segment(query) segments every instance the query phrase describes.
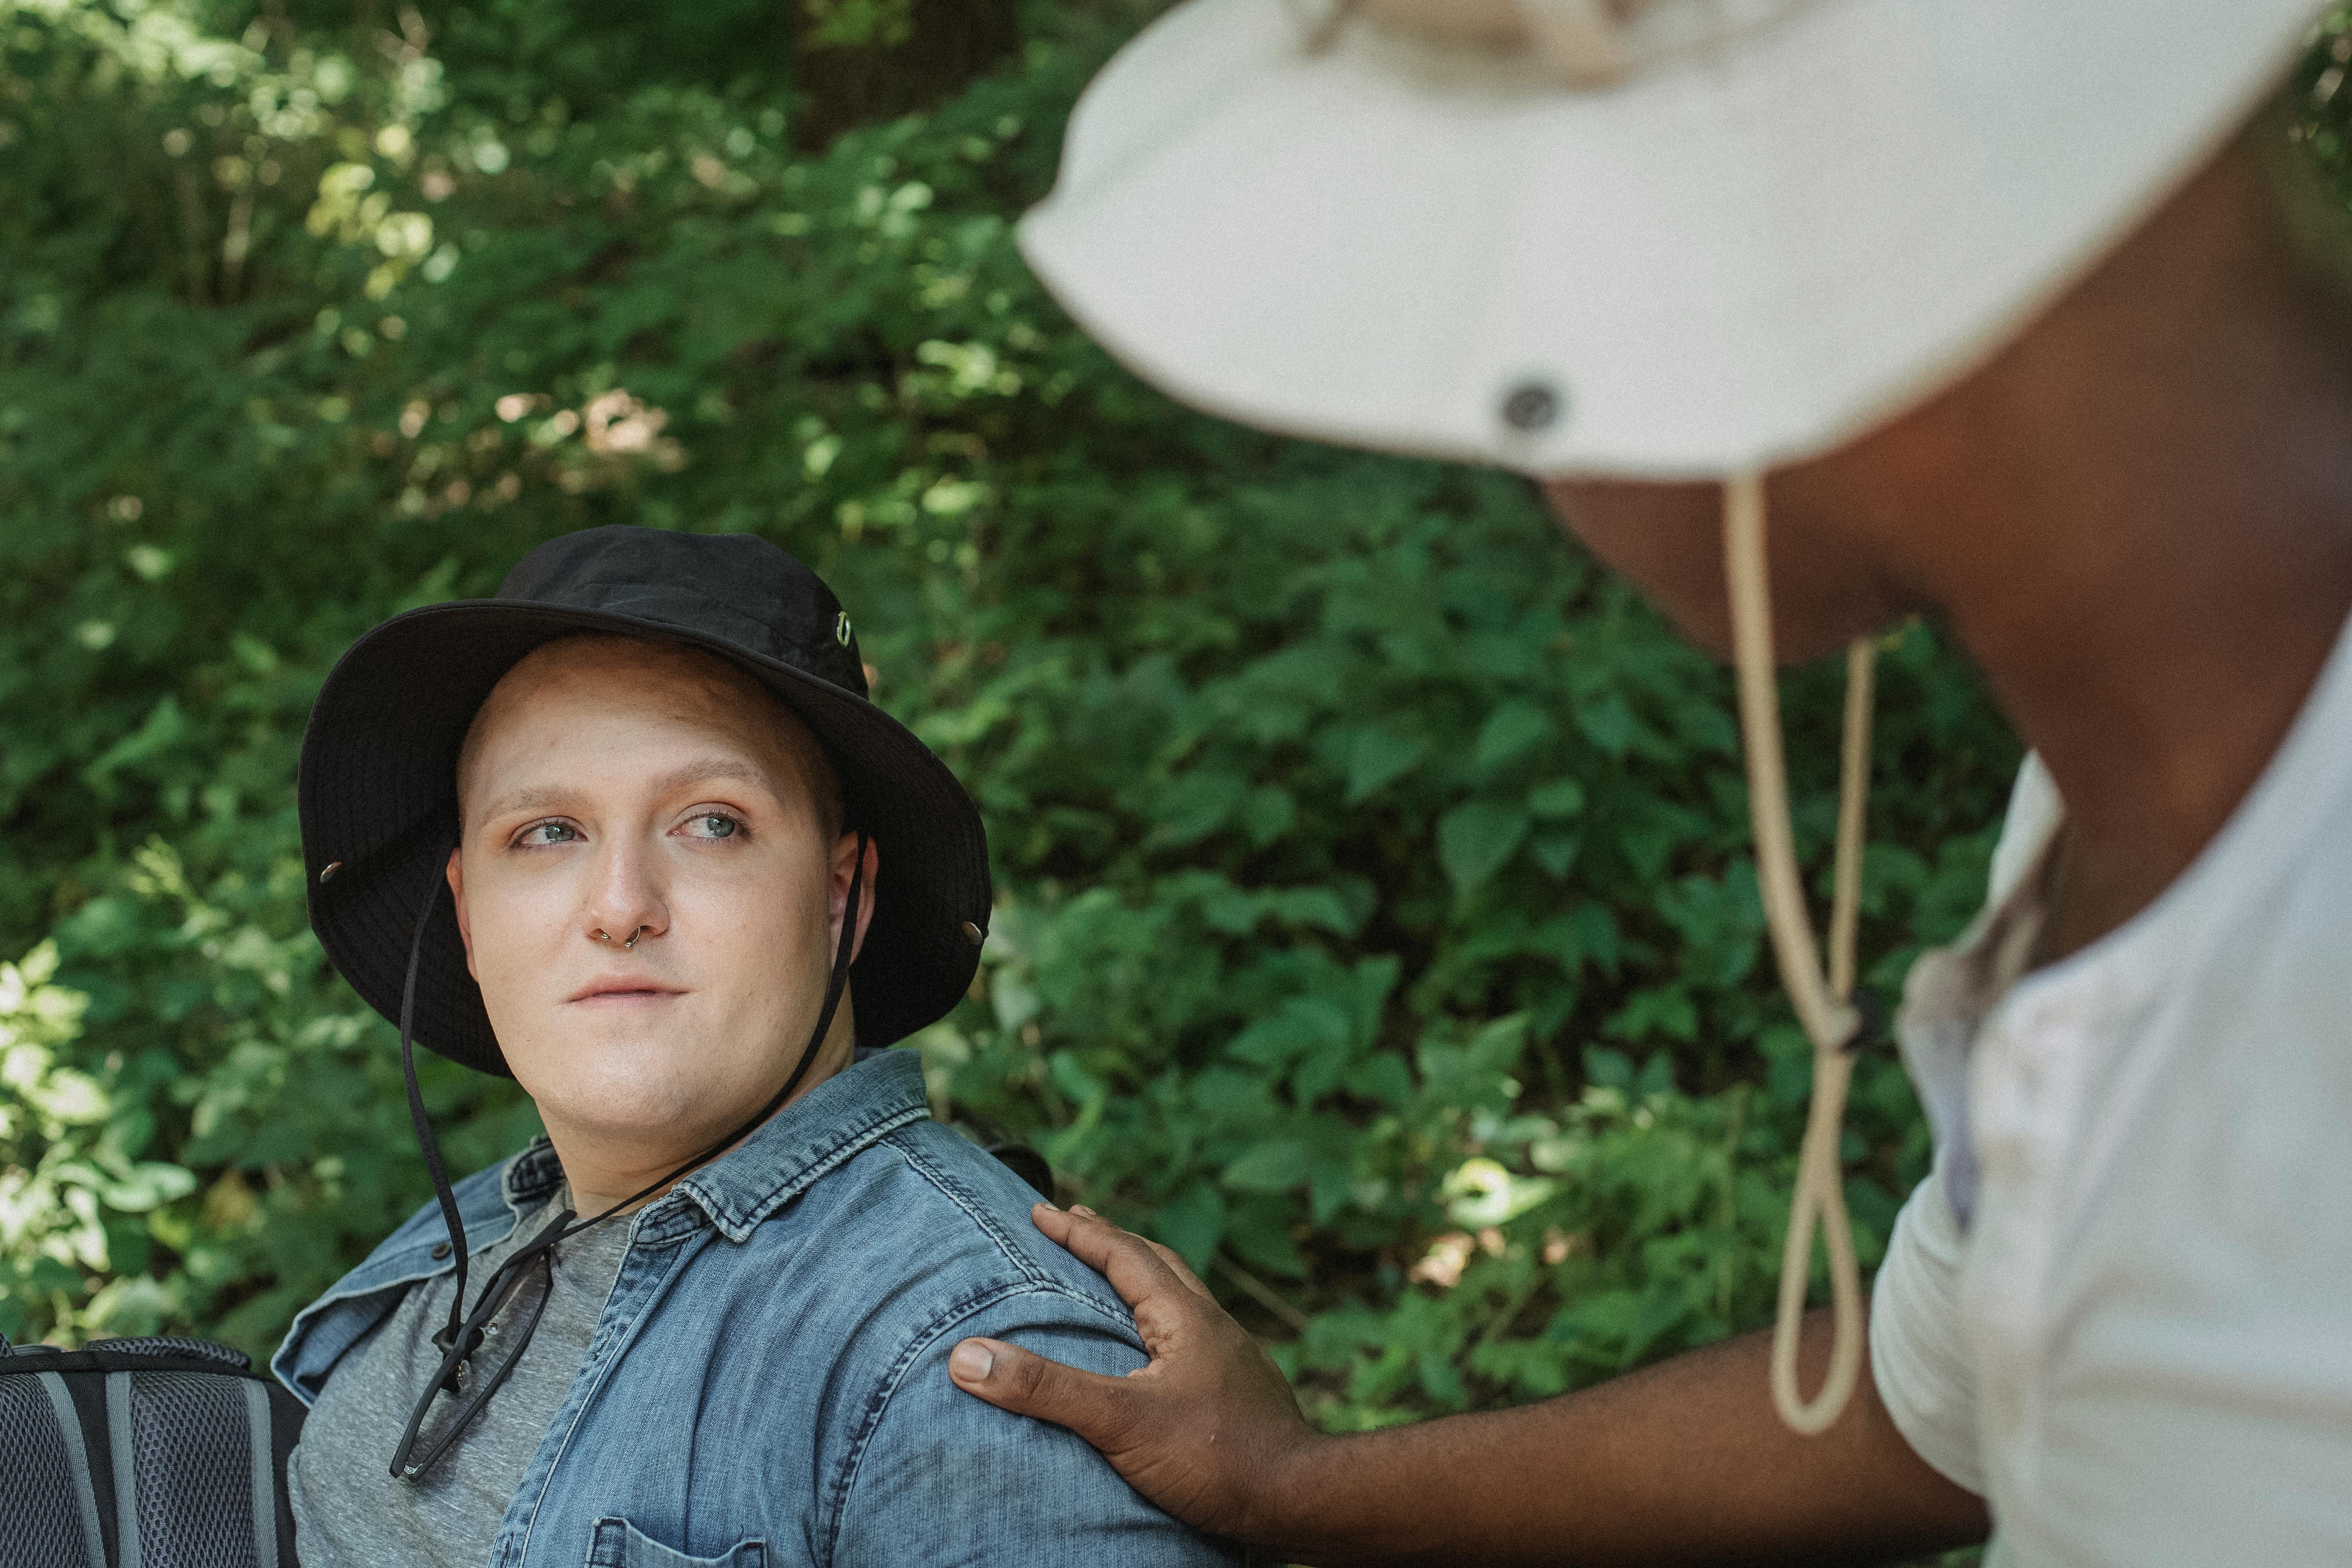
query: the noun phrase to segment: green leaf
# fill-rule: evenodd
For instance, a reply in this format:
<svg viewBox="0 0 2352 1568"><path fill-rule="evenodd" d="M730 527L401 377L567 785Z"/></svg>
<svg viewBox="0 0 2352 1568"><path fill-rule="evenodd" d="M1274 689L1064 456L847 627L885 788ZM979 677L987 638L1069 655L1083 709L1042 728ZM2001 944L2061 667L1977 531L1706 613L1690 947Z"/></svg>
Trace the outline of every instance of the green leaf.
<svg viewBox="0 0 2352 1568"><path fill-rule="evenodd" d="M1196 1272L1205 1272L1220 1239L1225 1217L1225 1205L1222 1194L1207 1182L1195 1181L1159 1210L1150 1227L1157 1239L1179 1253Z"/></svg>
<svg viewBox="0 0 2352 1568"><path fill-rule="evenodd" d="M1308 1172L1308 1147L1302 1140L1280 1139L1260 1143L1226 1165L1223 1175L1226 1185L1241 1192L1275 1193L1288 1191L1307 1182Z"/></svg>
<svg viewBox="0 0 2352 1568"><path fill-rule="evenodd" d="M1471 761L1473 771L1481 775L1486 774L1540 742L1552 732L1552 719L1540 709L1526 701L1511 700L1501 705L1487 718L1475 742Z"/></svg>
<svg viewBox="0 0 2352 1568"><path fill-rule="evenodd" d="M1585 796L1582 785L1575 779L1562 779L1536 786L1529 791L1526 800L1527 808L1531 816L1540 818L1551 818L1576 815L1584 808Z"/></svg>
<svg viewBox="0 0 2352 1568"><path fill-rule="evenodd" d="M1612 758L1622 757L1629 751L1638 731L1637 721L1622 696L1612 691L1595 700L1579 705L1575 711L1579 731L1599 750Z"/></svg>
<svg viewBox="0 0 2352 1568"><path fill-rule="evenodd" d="M1362 1098L1378 1100L1393 1108L1401 1108L1410 1100L1412 1089L1410 1072L1402 1056L1392 1051L1383 1051L1353 1065L1344 1078L1349 1091Z"/></svg>
<svg viewBox="0 0 2352 1568"><path fill-rule="evenodd" d="M1176 847L1198 841L1222 827L1240 805L1249 790L1245 780L1234 774L1211 771L1196 771L1181 775L1161 791L1157 805L1158 836L1161 841Z"/></svg>
<svg viewBox="0 0 2352 1568"><path fill-rule="evenodd" d="M1289 1206L1261 1196L1237 1201L1230 1213L1226 1227L1227 1243L1244 1263L1255 1268L1295 1279L1305 1278L1307 1266L1288 1229Z"/></svg>
<svg viewBox="0 0 2352 1568"><path fill-rule="evenodd" d="M188 734L188 721L175 697L166 694L157 701L140 728L105 751L84 770L84 779L95 785L104 785L117 771L149 761L179 743Z"/></svg>
<svg viewBox="0 0 2352 1568"><path fill-rule="evenodd" d="M1588 1047L1583 1053L1585 1078L1592 1084L1622 1089L1631 1089L1635 1076L1632 1060L1622 1052L1606 1047Z"/></svg>
<svg viewBox="0 0 2352 1568"><path fill-rule="evenodd" d="M1274 1014L1247 1026L1226 1047L1230 1056L1269 1068L1284 1066L1303 1051L1320 1046L1347 1044L1350 1032L1349 1016L1341 1008L1327 999L1313 996L1290 998Z"/></svg>
<svg viewBox="0 0 2352 1568"><path fill-rule="evenodd" d="M1297 805L1288 791L1267 784L1251 792L1238 813L1237 824L1253 844L1261 847L1270 844L1290 831L1297 819Z"/></svg>
<svg viewBox="0 0 2352 1568"><path fill-rule="evenodd" d="M1290 924L1317 928L1342 936L1353 936L1361 922L1335 890L1326 888L1302 888L1285 890L1274 897L1273 905L1276 917Z"/></svg>
<svg viewBox="0 0 2352 1568"><path fill-rule="evenodd" d="M1368 726L1358 731L1349 744L1346 762L1347 784L1344 804L1351 806L1361 803L1411 772L1419 764L1428 751L1429 742L1423 736L1404 736L1377 726Z"/></svg>
<svg viewBox="0 0 2352 1568"><path fill-rule="evenodd" d="M1688 992L1679 986L1662 986L1635 992L1620 1010L1603 1023L1603 1029L1610 1037L1637 1041L1657 1035L1686 1042L1696 1039L1698 1021L1696 1006Z"/></svg>
<svg viewBox="0 0 2352 1568"><path fill-rule="evenodd" d="M1582 842L1577 836L1554 834L1538 837L1531 845L1531 852L1538 866L1555 879L1565 879L1575 861Z"/></svg>
<svg viewBox="0 0 2352 1568"><path fill-rule="evenodd" d="M1472 802L1447 813L1438 823L1439 861L1458 893L1466 895L1483 885L1506 864L1528 834L1530 820L1524 810L1486 802Z"/></svg>
<svg viewBox="0 0 2352 1568"><path fill-rule="evenodd" d="M1311 1106L1337 1087L1353 1055L1347 1041L1342 1039L1320 1046L1308 1053L1293 1074L1291 1084L1293 1095L1301 1107Z"/></svg>

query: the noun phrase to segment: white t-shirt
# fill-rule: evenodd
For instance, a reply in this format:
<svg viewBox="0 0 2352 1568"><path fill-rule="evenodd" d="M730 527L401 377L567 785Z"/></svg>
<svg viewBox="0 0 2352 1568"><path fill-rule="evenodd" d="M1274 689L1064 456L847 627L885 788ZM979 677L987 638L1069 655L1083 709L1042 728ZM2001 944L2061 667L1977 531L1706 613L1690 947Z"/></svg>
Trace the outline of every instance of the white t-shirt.
<svg viewBox="0 0 2352 1568"><path fill-rule="evenodd" d="M1873 1373L1894 1421L1927 1463L1990 1501L2004 1567L2352 1563L2352 630L2347 630L2266 773L2199 859L2140 915L2075 955L2018 979L2039 921L2043 860L2062 811L2047 772L2029 759L2005 826L1987 910L1955 946L1923 956L1908 982L1899 1028L1906 1060L1937 1131L1937 1165L1904 1207L1874 1291Z"/></svg>

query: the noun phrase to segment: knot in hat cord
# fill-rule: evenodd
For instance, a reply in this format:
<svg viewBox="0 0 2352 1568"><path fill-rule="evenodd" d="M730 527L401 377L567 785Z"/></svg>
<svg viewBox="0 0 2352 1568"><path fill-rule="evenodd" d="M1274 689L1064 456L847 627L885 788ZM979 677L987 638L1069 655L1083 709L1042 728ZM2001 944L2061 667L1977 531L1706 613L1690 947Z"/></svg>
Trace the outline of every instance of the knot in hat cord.
<svg viewBox="0 0 2352 1568"><path fill-rule="evenodd" d="M1854 986L1861 865L1868 784L1875 643L1865 637L1850 645L1828 972L1824 975L1805 902L1790 825L1772 640L1763 478L1751 473L1726 484L1724 531L1738 697L1760 890L1780 977L1813 1050L1813 1084L1782 1261L1770 1373L1774 1405L1786 1424L1801 1435L1816 1435L1836 1422L1857 1384L1864 1345L1863 1309L1851 1227L1844 1205L1839 1143L1860 1018L1850 999ZM1816 1226L1829 1252L1834 1329L1829 1372L1821 1392L1808 1404L1798 1390L1797 1352Z"/></svg>
<svg viewBox="0 0 2352 1568"><path fill-rule="evenodd" d="M413 1027L415 994L426 931L445 881L436 876L416 920L404 984L399 1023L400 1047L409 1109L445 1222L455 1260L455 1284L447 1324L432 1337L445 1357L417 1402L390 1463L394 1479L415 1480L444 1456L521 1355L521 1344L514 1346L497 1375L478 1387L420 1454L415 1452L424 1419L440 1391L458 1392L458 1373L479 1344L485 1326L503 1303L521 1272L562 1241L629 1210L732 1148L772 1118L797 1089L829 1032L845 992L855 953L869 836L861 828L825 996L811 1036L789 1076L762 1108L700 1153L608 1209L582 1221L566 1209L548 1229L510 1257L486 1283L469 1312L466 1305L468 1258L466 1228L424 1104L414 1060Z"/></svg>

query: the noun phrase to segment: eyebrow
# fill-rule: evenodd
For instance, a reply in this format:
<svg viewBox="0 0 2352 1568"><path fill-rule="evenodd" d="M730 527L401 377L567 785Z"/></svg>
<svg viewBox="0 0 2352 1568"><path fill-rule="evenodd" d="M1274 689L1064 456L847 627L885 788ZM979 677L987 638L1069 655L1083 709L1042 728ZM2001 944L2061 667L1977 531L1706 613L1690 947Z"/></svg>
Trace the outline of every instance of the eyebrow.
<svg viewBox="0 0 2352 1568"><path fill-rule="evenodd" d="M737 758L709 757L689 761L658 776L650 786L656 795L671 795L691 784L724 781L745 783L771 789L774 786L766 772ZM531 786L502 795L482 809L482 816L495 818L513 813L557 809L568 802L572 792L566 786Z"/></svg>

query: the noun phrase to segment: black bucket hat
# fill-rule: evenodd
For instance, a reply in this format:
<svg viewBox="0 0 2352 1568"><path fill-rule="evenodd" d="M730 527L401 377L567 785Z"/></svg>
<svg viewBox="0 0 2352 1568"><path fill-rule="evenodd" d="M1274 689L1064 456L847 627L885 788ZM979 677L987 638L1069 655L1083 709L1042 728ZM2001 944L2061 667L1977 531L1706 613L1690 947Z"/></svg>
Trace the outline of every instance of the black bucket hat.
<svg viewBox="0 0 2352 1568"><path fill-rule="evenodd" d="M370 1006L397 1025L415 940L415 1033L419 1044L472 1068L510 1077L466 960L452 909L434 897L457 834L456 762L467 729L494 686L520 659L544 643L577 633L606 633L699 647L741 668L793 710L824 745L839 777L848 824L879 847L874 916L851 975L860 1045L888 1045L944 1016L971 983L990 915L991 887L983 827L972 802L946 765L905 727L871 702L852 622L824 582L804 564L757 536L692 534L614 525L566 535L538 547L507 575L496 598L433 605L387 619L348 649L322 687L306 730L299 765L299 806L312 926L329 959Z"/></svg>

